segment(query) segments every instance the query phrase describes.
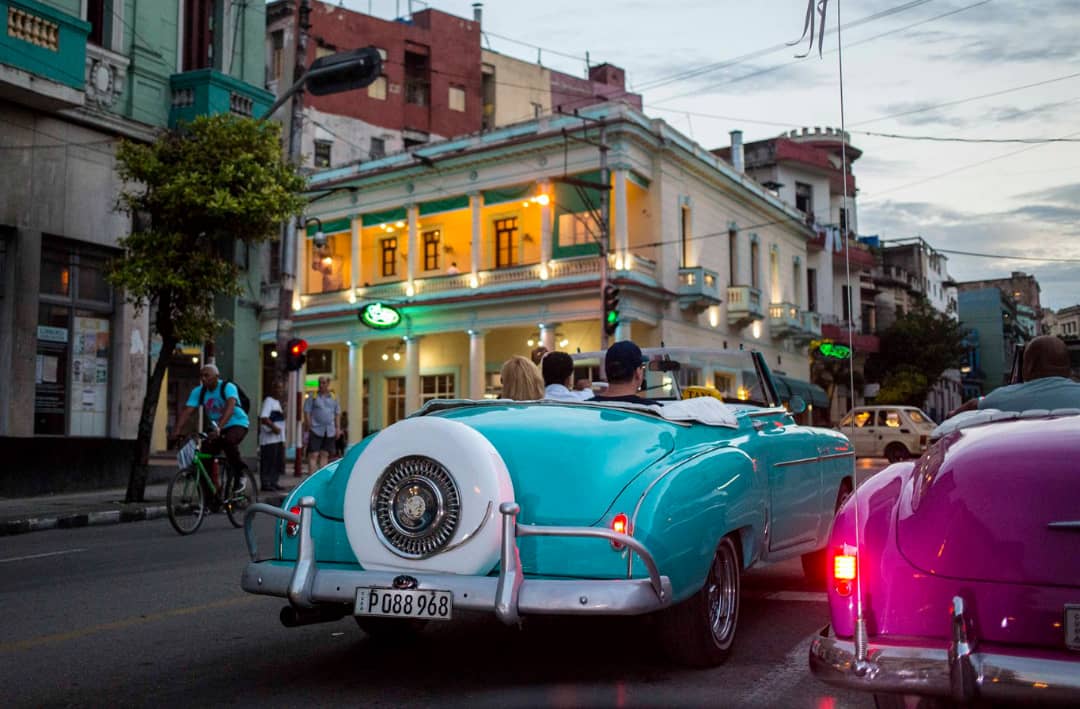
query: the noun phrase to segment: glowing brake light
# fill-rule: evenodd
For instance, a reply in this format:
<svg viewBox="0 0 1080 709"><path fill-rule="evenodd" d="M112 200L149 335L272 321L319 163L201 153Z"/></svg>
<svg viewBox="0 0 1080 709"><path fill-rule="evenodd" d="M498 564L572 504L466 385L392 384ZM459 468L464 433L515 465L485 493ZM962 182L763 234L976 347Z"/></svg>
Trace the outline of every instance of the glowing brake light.
<svg viewBox="0 0 1080 709"><path fill-rule="evenodd" d="M629 534L629 521L627 515L624 513L619 513L612 519L611 526L612 531L622 534ZM624 545L618 542L612 541L612 547L617 550L623 549Z"/></svg>
<svg viewBox="0 0 1080 709"><path fill-rule="evenodd" d="M854 555L839 554L834 557L834 576L837 581L853 581L856 575L856 559Z"/></svg>
<svg viewBox="0 0 1080 709"><path fill-rule="evenodd" d="M286 534L290 537L294 537L298 534L299 528L299 523L289 522L286 525ZM289 511L293 514L298 515L302 512L300 506L293 506Z"/></svg>

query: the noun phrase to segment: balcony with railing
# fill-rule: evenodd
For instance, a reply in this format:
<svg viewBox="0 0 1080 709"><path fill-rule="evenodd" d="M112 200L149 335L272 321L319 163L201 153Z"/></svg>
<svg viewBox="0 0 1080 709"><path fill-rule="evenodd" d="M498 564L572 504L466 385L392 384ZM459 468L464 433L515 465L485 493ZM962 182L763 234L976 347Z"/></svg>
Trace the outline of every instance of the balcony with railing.
<svg viewBox="0 0 1080 709"><path fill-rule="evenodd" d="M0 34L0 96L44 110L57 110L82 106L85 101L87 37L91 26L81 19L34 0L0 0L0 15L6 19L6 26Z"/></svg>
<svg viewBox="0 0 1080 709"><path fill-rule="evenodd" d="M273 104L274 96L270 92L213 69L201 69L170 75L170 85L172 96L169 117L169 127L175 127L179 123L193 120L196 116L229 113L246 117L259 117Z"/></svg>
<svg viewBox="0 0 1080 709"><path fill-rule="evenodd" d="M727 288L727 309L729 325L736 327L743 327L755 321L764 320L764 312L760 289L749 286L734 285Z"/></svg>
<svg viewBox="0 0 1080 709"><path fill-rule="evenodd" d="M797 305L789 302L779 302L769 304L769 326L770 334L774 337L781 337L796 336L802 332L802 323L801 312Z"/></svg>
<svg viewBox="0 0 1080 709"><path fill-rule="evenodd" d="M680 308L699 311L714 305L721 303L719 280L716 272L702 267L679 268L679 280L678 295Z"/></svg>
<svg viewBox="0 0 1080 709"><path fill-rule="evenodd" d="M796 335L797 339L806 342L820 337L822 333L822 318L819 313L812 311L802 311L801 316L801 321L802 325L801 332Z"/></svg>

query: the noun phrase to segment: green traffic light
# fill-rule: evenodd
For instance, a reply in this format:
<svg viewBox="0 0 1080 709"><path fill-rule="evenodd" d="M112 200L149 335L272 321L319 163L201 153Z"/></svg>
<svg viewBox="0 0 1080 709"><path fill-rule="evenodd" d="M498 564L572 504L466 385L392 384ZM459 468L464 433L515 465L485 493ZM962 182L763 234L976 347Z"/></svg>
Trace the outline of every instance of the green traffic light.
<svg viewBox="0 0 1080 709"><path fill-rule="evenodd" d="M611 310L606 313L606 322L613 325L618 323L619 316L618 311Z"/></svg>

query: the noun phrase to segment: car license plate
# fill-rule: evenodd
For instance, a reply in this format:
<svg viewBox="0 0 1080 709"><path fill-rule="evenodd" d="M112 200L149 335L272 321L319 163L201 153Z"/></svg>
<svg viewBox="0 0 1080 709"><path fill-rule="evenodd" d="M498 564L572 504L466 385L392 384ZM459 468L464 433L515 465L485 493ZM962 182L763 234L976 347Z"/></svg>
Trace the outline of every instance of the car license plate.
<svg viewBox="0 0 1080 709"><path fill-rule="evenodd" d="M1080 650L1080 604L1067 604L1065 607L1065 639L1067 647L1072 650Z"/></svg>
<svg viewBox="0 0 1080 709"><path fill-rule="evenodd" d="M451 619L453 602L453 591L444 590L397 589L378 587L357 587L354 615L394 617L422 619L447 620Z"/></svg>

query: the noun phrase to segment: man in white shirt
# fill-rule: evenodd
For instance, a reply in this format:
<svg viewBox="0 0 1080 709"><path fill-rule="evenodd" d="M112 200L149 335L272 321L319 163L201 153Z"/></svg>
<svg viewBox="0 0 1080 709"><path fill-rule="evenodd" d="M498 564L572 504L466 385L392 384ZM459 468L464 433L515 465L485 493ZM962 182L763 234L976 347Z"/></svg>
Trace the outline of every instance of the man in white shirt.
<svg viewBox="0 0 1080 709"><path fill-rule="evenodd" d="M573 391L569 388L574 370L574 362L570 355L564 352L549 352L544 354L540 364L545 386L545 398L560 401L581 401L592 399L594 395L591 390Z"/></svg>
<svg viewBox="0 0 1080 709"><path fill-rule="evenodd" d="M259 466L261 489L265 491L277 491L282 489L277 482L284 473L285 464L284 435L285 416L280 400L282 385L276 381L271 388L271 394L264 399L259 416L260 425L259 430Z"/></svg>

